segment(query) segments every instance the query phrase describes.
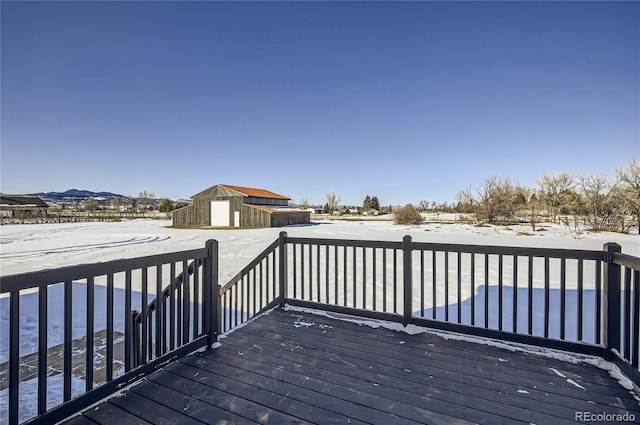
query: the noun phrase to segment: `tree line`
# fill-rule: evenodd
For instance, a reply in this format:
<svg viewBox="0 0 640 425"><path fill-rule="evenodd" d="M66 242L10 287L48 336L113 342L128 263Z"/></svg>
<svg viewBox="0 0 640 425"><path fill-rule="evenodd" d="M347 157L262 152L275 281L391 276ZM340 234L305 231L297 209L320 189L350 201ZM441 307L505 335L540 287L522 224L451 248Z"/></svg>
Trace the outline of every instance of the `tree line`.
<svg viewBox="0 0 640 425"><path fill-rule="evenodd" d="M457 195L456 212L474 214L477 220L492 223L513 221L517 219L526 219L535 231L535 224L543 219L555 221L562 219L568 223L568 216L582 218L587 226L594 230L607 230L627 232L634 226L640 227L640 162L632 158L625 167L616 167L614 178L603 174L591 175L586 174L572 175L565 172L552 175L546 174L536 181L535 187L523 187L508 177L493 176L485 179L479 187L472 187L459 191Z"/></svg>

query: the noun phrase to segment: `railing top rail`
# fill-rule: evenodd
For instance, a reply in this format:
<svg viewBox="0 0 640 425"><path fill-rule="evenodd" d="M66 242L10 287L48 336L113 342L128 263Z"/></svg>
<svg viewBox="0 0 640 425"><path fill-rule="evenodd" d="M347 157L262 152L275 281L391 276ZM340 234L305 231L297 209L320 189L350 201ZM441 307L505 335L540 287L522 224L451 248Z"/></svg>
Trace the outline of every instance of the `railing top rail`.
<svg viewBox="0 0 640 425"><path fill-rule="evenodd" d="M612 262L614 263L631 269L640 271L640 258L631 255L620 253L613 252L611 255Z"/></svg>
<svg viewBox="0 0 640 425"><path fill-rule="evenodd" d="M411 242L412 249L417 250L440 251L469 253L524 256L558 258L592 260L603 260L603 250L584 250L540 248L505 246L477 245L422 242ZM286 243L321 245L355 247L379 248L402 249L402 242L397 241L364 240L342 239L305 238L297 237L286 237Z"/></svg>
<svg viewBox="0 0 640 425"><path fill-rule="evenodd" d="M41 287L46 285L114 273L186 260L206 258L207 254L207 248L190 250L126 259L64 267L12 275L0 276L0 293L7 293L13 291Z"/></svg>
<svg viewBox="0 0 640 425"><path fill-rule="evenodd" d="M435 243L412 242L413 249L419 250L440 251L485 254L506 255L542 257L574 259L593 260L603 260L603 250L584 250L549 248L521 247L512 246L478 245Z"/></svg>
<svg viewBox="0 0 640 425"><path fill-rule="evenodd" d="M363 240L344 239L312 238L290 237L286 237L286 243L308 244L319 245L355 247L378 248L402 249L402 242L398 241Z"/></svg>

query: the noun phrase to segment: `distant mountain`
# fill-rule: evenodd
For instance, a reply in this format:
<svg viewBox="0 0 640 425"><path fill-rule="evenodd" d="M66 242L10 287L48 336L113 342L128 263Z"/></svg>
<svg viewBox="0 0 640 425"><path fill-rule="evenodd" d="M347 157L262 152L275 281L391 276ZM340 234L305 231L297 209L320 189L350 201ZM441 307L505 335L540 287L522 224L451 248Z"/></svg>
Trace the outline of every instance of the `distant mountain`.
<svg viewBox="0 0 640 425"><path fill-rule="evenodd" d="M70 189L64 192L44 192L29 194L26 196L35 196L47 200L57 201L62 200L83 200L91 198L125 198L124 195L107 192L95 192L87 190Z"/></svg>

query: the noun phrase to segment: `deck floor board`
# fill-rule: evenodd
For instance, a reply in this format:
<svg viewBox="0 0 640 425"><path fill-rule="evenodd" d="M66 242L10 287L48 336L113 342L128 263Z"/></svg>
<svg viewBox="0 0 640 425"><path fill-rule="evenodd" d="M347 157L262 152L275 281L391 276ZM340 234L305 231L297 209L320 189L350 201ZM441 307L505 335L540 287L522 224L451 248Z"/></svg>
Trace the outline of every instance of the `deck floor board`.
<svg viewBox="0 0 640 425"><path fill-rule="evenodd" d="M511 350L489 344L480 344L465 340L447 338L431 333L410 334L380 327L376 328L320 315L278 309L259 317L220 340L220 347L187 356L150 375L141 383L69 420L68 425L88 423L140 423L167 424L187 423L338 424L511 424L575 424L575 412L587 412L617 414L632 413L640 419L640 403L603 370L591 364L547 357L532 352Z"/></svg>

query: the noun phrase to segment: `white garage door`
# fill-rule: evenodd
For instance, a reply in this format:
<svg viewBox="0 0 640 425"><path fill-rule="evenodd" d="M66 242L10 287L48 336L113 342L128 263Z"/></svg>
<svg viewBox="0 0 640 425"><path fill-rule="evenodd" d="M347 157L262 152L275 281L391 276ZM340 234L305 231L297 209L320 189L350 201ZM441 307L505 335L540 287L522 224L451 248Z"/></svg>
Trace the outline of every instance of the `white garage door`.
<svg viewBox="0 0 640 425"><path fill-rule="evenodd" d="M229 213L230 209L228 200L224 200L222 201L211 201L211 226L229 226Z"/></svg>

